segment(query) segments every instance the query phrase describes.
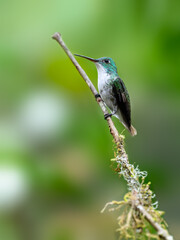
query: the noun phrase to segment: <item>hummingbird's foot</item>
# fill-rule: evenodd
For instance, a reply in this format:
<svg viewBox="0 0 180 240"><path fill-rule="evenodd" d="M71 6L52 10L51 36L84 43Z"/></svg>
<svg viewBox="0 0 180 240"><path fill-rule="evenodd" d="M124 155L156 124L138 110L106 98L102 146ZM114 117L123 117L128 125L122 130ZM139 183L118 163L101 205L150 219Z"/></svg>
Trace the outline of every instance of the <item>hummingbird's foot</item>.
<svg viewBox="0 0 180 240"><path fill-rule="evenodd" d="M116 114L117 110L116 108L112 113L105 114L104 116L105 120L109 117L110 117Z"/></svg>
<svg viewBox="0 0 180 240"><path fill-rule="evenodd" d="M95 95L96 100L97 98L101 98L100 94L98 93L96 94Z"/></svg>
<svg viewBox="0 0 180 240"><path fill-rule="evenodd" d="M108 117L110 117L114 114L111 113L107 113L109 114L105 114L104 117L105 121Z"/></svg>

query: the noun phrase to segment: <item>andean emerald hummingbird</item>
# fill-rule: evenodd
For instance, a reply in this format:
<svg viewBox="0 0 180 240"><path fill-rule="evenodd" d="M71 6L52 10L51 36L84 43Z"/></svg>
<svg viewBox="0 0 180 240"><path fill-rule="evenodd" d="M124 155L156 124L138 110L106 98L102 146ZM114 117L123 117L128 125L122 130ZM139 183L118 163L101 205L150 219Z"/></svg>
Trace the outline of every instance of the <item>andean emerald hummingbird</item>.
<svg viewBox="0 0 180 240"><path fill-rule="evenodd" d="M75 54L77 56L85 58L95 63L98 73L98 88L100 95L102 99L111 111L111 114L106 115L105 118L106 118L113 115L117 117L124 126L128 129L132 136L136 135L137 133L136 129L131 125L131 113L130 98L127 90L124 83L119 76L117 72L117 68L114 61L109 57L104 57L96 59L91 58L86 56Z"/></svg>

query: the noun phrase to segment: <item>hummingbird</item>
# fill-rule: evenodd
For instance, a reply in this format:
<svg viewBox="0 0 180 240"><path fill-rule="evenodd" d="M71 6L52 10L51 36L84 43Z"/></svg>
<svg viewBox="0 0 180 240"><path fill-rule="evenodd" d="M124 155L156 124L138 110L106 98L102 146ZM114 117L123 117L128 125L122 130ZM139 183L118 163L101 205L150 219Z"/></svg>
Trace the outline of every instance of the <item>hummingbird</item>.
<svg viewBox="0 0 180 240"><path fill-rule="evenodd" d="M108 57L103 57L96 59L81 55L77 54L73 55L78 56L89 60L95 63L98 73L98 88L100 95L100 96L104 102L111 111L111 113L105 115L105 119L114 115L116 117L117 117L124 126L129 131L132 136L135 136L137 133L136 129L131 125L131 110L130 99L129 94L126 88L124 83L118 74L116 65L112 58Z"/></svg>

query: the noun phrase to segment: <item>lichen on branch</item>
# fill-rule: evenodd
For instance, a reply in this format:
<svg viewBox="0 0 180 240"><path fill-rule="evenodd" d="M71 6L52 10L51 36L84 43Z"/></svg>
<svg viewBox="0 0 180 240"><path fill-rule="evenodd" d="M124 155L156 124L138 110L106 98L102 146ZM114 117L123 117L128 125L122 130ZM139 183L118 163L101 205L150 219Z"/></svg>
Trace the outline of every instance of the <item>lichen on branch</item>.
<svg viewBox="0 0 180 240"><path fill-rule="evenodd" d="M104 212L105 210L112 211L119 210L118 224L119 226L117 230L120 235L120 239L143 239L141 240L150 239L161 239L162 235L154 233L154 230L147 220L142 212L139 212L138 206L143 206L144 211L148 212L152 217L157 224L162 228L164 236L167 232L166 231L167 225L162 216L164 212L157 210L158 202L153 202L155 195L150 189L150 182L145 183L145 179L147 175L147 171L140 171L139 167L129 163L127 153L121 151L120 145L124 145L124 136L121 135L120 138L121 142L118 143L115 148L115 158L110 160L116 165L115 171L121 176L123 176L127 184L129 192L125 194L123 201L112 201L107 203L101 212Z"/></svg>

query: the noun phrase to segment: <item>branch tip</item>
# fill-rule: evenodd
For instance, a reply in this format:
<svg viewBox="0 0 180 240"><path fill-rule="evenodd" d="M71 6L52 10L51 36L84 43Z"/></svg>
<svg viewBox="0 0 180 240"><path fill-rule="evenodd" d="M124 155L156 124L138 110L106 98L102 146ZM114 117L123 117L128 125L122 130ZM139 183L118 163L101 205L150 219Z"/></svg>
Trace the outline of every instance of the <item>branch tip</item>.
<svg viewBox="0 0 180 240"><path fill-rule="evenodd" d="M56 40L57 41L61 38L61 34L59 32L55 32L52 36L52 38Z"/></svg>

